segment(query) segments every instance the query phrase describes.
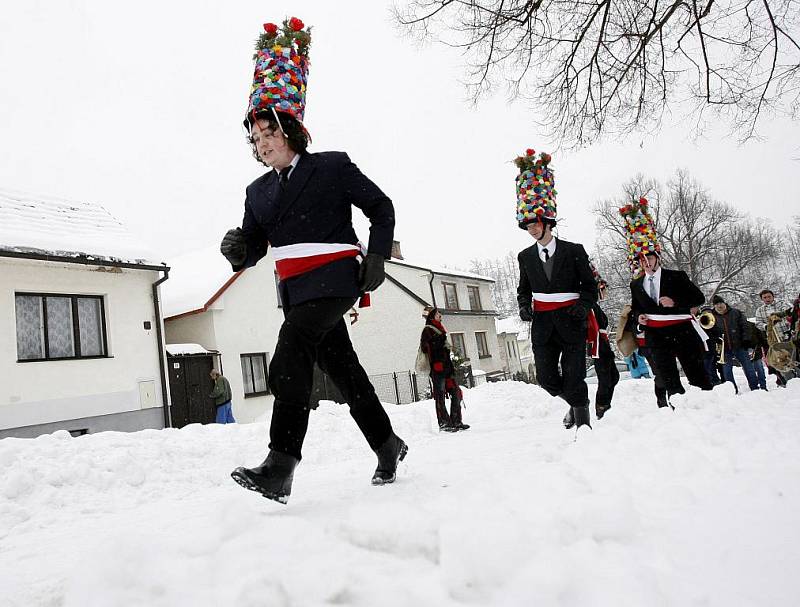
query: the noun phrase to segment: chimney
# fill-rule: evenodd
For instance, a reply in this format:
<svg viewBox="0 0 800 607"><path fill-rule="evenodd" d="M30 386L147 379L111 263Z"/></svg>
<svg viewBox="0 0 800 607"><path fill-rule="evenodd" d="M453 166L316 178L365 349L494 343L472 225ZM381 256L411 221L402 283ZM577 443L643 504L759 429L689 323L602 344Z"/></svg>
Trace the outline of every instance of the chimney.
<svg viewBox="0 0 800 607"><path fill-rule="evenodd" d="M402 260L404 259L402 255L400 246L400 242L396 240L393 240L391 249L390 258Z"/></svg>

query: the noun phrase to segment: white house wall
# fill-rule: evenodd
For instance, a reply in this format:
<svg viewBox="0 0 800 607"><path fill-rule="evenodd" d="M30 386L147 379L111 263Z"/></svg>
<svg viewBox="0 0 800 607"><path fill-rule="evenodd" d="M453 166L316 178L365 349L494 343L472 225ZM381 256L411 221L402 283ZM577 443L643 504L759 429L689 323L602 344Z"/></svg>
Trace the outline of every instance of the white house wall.
<svg viewBox="0 0 800 607"><path fill-rule="evenodd" d="M274 352L283 318L283 311L278 305L274 274L274 266L271 259L264 259L256 266L245 271L213 305L214 332L217 338L216 347L221 353L224 374L232 385L234 418L241 422L252 422L271 412L272 396L264 396L244 398L244 385L241 367L240 354L266 352L268 364Z"/></svg>
<svg viewBox="0 0 800 607"><path fill-rule="evenodd" d="M199 344L205 348L212 350L216 349L216 338L214 332L214 325L212 316L209 312L193 314L172 320L165 321L165 343L170 344L193 343Z"/></svg>
<svg viewBox="0 0 800 607"><path fill-rule="evenodd" d="M443 323L449 333L463 333L465 344L472 368L482 370L488 373L501 370L503 366L499 350L493 316L450 315L445 313L443 317ZM490 355L486 358L479 358L476 332L485 332Z"/></svg>
<svg viewBox="0 0 800 607"><path fill-rule="evenodd" d="M401 283L419 298L427 302L432 302L430 281L431 275L430 271L424 269L393 263L390 259L385 265L386 273Z"/></svg>
<svg viewBox="0 0 800 607"><path fill-rule="evenodd" d="M102 268L25 260L0 259L0 378L0 436L14 434L3 430L117 414L131 414L119 429L137 429L139 423L143 427L160 427L162 398L156 326L152 297L152 284L162 275L153 271ZM106 319L108 358L23 362L17 362L15 300L15 292L103 295ZM143 321L151 321L151 330L144 329ZM146 417L148 421L139 422L130 420Z"/></svg>
<svg viewBox="0 0 800 607"><path fill-rule="evenodd" d="M398 286L387 280L381 286L371 297L372 302L370 307L359 310L359 321L350 327L351 339L360 361L368 375L373 375L413 370L419 345L421 331L425 323L422 313L424 306L404 292Z"/></svg>

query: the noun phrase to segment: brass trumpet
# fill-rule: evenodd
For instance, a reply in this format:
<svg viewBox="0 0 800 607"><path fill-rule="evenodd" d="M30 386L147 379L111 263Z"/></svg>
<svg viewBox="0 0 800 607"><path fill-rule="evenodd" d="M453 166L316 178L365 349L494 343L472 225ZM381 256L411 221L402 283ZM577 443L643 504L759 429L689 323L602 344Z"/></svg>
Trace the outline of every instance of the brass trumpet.
<svg viewBox="0 0 800 607"><path fill-rule="evenodd" d="M698 316L698 320L702 328L707 330L712 328L715 326L716 320L714 314L711 310L705 310Z"/></svg>
<svg viewBox="0 0 800 607"><path fill-rule="evenodd" d="M725 343L724 336L719 338L719 342L716 345L716 350L718 357L717 364L721 365L725 365Z"/></svg>

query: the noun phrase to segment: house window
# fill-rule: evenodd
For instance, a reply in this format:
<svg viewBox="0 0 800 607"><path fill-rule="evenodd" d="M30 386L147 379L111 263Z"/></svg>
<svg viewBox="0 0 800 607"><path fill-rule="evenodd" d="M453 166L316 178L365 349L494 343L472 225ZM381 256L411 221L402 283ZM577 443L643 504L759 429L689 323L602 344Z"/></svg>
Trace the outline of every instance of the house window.
<svg viewBox="0 0 800 607"><path fill-rule="evenodd" d="M240 357L243 377L244 393L244 397L259 396L269 394L269 390L267 378L267 353L256 353L242 354Z"/></svg>
<svg viewBox="0 0 800 607"><path fill-rule="evenodd" d="M487 358L491 356L488 347L486 336L486 332L477 332L475 333L477 345L478 350L479 358Z"/></svg>
<svg viewBox="0 0 800 607"><path fill-rule="evenodd" d="M104 301L102 296L91 296L60 294L15 293L17 348L18 361L51 360L104 357L107 353L105 322Z"/></svg>
<svg viewBox="0 0 800 607"><path fill-rule="evenodd" d="M482 310L479 287L475 286L467 286L469 298L470 310Z"/></svg>
<svg viewBox="0 0 800 607"><path fill-rule="evenodd" d="M277 303L277 307L282 308L282 302L279 276L277 272L274 272L276 291Z"/></svg>
<svg viewBox="0 0 800 607"><path fill-rule="evenodd" d="M458 297L457 294L456 284L452 283L443 283L444 292L445 298L445 305L446 309L452 309L454 310L459 309Z"/></svg>
<svg viewBox="0 0 800 607"><path fill-rule="evenodd" d="M463 333L450 333L454 353L460 358L466 360L467 356L465 344L464 337Z"/></svg>

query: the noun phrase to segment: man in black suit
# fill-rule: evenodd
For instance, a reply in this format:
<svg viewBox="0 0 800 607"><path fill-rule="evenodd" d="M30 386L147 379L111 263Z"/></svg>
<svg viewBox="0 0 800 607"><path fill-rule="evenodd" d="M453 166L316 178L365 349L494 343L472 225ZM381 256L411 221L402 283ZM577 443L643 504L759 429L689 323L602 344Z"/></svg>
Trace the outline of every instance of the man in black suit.
<svg viewBox="0 0 800 607"><path fill-rule="evenodd" d="M347 400L353 418L379 459L372 484L393 483L397 466L407 452L406 444L394 434L388 417L354 351L343 316L361 295L377 288L384 280L384 259L389 258L395 221L392 201L341 152L307 153L308 138L304 126L290 114L266 110L250 114L246 122L257 159L273 169L247 187L242 227L227 231L220 248L235 272L256 264L272 245L280 282L280 290L285 318L269 368L269 386L275 398L270 429L270 451L264 463L252 469L238 467L231 475L240 485L285 504L291 491L293 471L301 458L301 449L308 425L315 362L330 377ZM371 221L370 236L366 252L362 252L351 222L352 206L359 208Z"/></svg>
<svg viewBox="0 0 800 607"><path fill-rule="evenodd" d="M561 397L570 405L572 417L576 426L590 426L588 390L585 380L586 364L587 316L597 298L597 289L587 255L582 245L555 238L551 232L556 224L555 217L540 217L531 221L521 220L520 225L537 241L534 245L520 252L518 256L520 276L517 294L521 320L532 322L531 333L538 383L552 395Z"/></svg>
<svg viewBox="0 0 800 607"><path fill-rule="evenodd" d="M669 396L685 393L677 367L676 358L680 363L689 383L704 390L711 390L712 386L704 366L704 334L692 314L692 310L703 304L705 296L683 271L665 269L661 267L659 254L650 252L640 258L645 273L631 282L632 306L631 316L644 330L646 342L651 351L654 361L654 372L661 378ZM667 404L659 401L660 407Z"/></svg>

